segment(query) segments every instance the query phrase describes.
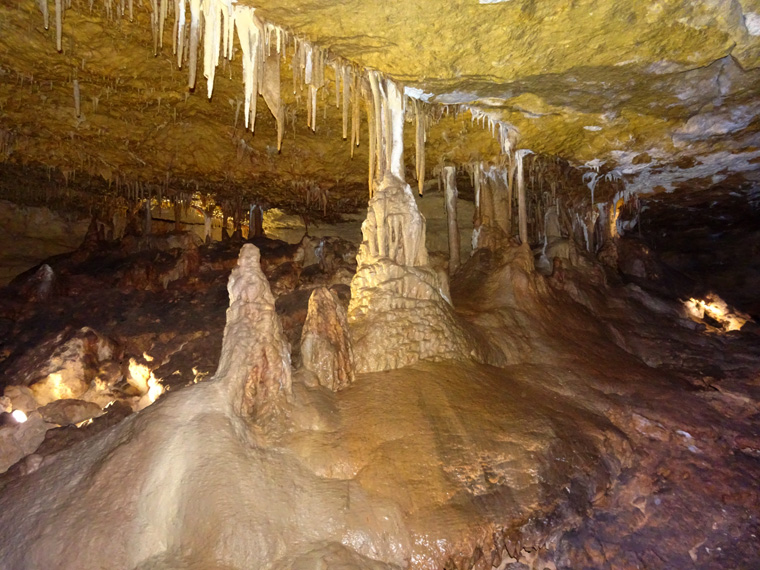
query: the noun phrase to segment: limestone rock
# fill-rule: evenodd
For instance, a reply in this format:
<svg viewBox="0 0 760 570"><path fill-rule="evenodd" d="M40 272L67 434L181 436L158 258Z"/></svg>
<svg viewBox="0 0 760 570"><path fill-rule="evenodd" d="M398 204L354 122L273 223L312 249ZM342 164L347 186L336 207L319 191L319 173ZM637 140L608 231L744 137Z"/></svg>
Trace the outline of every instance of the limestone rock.
<svg viewBox="0 0 760 570"><path fill-rule="evenodd" d="M12 385L6 387L3 396L9 400L13 410L18 409L28 414L30 412L36 409L39 405L31 389L25 386Z"/></svg>
<svg viewBox="0 0 760 570"><path fill-rule="evenodd" d="M276 410L291 392L291 371L290 348L283 333L281 324L275 310L274 298L260 265L260 252L254 244L246 244L241 248L237 267L233 270L228 283L228 290L230 301L219 364L215 377L226 386L231 395L233 407L245 416L263 416Z"/></svg>
<svg viewBox="0 0 760 570"><path fill-rule="evenodd" d="M301 336L301 355L303 366L315 374L320 384L334 391L340 390L354 381L354 355L349 332L346 312L336 295L326 288L321 287L314 290L309 301L308 311Z"/></svg>
<svg viewBox="0 0 760 570"><path fill-rule="evenodd" d="M8 468L36 450L45 438L46 432L53 426L47 423L38 412L33 412L28 415L27 421L21 423L0 427L0 473L5 472Z"/></svg>
<svg viewBox="0 0 760 570"><path fill-rule="evenodd" d="M43 405L60 398L78 398L86 391L97 372L100 363L111 359L118 350L114 342L88 327L84 327L78 330L67 329L45 341L19 358L14 364L5 371L5 376L17 384L30 387L38 404Z"/></svg>
<svg viewBox="0 0 760 570"><path fill-rule="evenodd" d="M56 275L52 268L47 264L42 264L33 275L20 286L19 292L22 296L30 301L44 301L48 300L54 291L56 283Z"/></svg>
<svg viewBox="0 0 760 570"><path fill-rule="evenodd" d="M42 407L38 410L45 422L63 426L77 424L83 421L97 417L103 414L101 407L94 403L81 400L71 399L61 399L50 403Z"/></svg>

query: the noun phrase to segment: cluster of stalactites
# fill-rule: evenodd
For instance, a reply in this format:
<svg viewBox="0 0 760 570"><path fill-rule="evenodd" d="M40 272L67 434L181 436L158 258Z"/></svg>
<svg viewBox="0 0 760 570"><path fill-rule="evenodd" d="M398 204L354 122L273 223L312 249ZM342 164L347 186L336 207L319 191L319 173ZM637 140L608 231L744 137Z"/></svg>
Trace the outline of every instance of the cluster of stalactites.
<svg viewBox="0 0 760 570"><path fill-rule="evenodd" d="M406 102L402 87L392 80L384 77L378 71L369 70L368 75L371 97L368 101L369 132L369 174L370 196L374 195L376 189L388 172L389 173L404 182L403 143L403 133Z"/></svg>
<svg viewBox="0 0 760 570"><path fill-rule="evenodd" d="M372 98L368 103L368 112L370 120L370 187L372 194L369 204L368 215L362 227L364 240L357 258L359 265L372 265L382 259L387 259L400 266L424 266L428 264L427 250L425 244L425 219L419 212L409 185L404 182L403 135L406 102L402 87L390 78L384 78L379 72L369 71L368 76Z"/></svg>

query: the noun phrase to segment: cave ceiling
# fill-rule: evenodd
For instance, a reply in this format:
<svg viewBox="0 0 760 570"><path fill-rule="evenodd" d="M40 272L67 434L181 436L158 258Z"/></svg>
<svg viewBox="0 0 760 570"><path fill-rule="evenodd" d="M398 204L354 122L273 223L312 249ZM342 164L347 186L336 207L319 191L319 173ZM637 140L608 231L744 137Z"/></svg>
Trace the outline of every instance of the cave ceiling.
<svg viewBox="0 0 760 570"><path fill-rule="evenodd" d="M364 204L367 193L367 115L362 107L359 146L342 138L342 110L336 107L333 60L363 73L372 68L406 86L406 93L420 103L408 105L405 152L408 179L414 179L414 105L418 106L429 122L426 149L429 179L440 165L499 159L498 124L508 129L514 147L557 156L574 165L620 171L633 191L671 190L756 170L760 156L760 0L622 2L618 0L475 0L444 2L413 0L379 2L291 0L261 0L255 3L257 18L281 32L286 46L280 64L285 127L282 148L278 151L276 121L260 96L254 133L246 129L240 107L244 98L241 46L236 35L231 61L220 58L210 99L200 51L195 89L188 89L188 59L180 66L172 48L175 2L167 2L167 19L155 54L151 18L161 1L134 0L130 22L127 0L65 0L60 53L56 50L55 4L49 3L49 27L45 29L41 4L34 0L0 0L0 158L5 164L44 166L65 179L95 179L113 187L133 183L160 185L168 194L201 191L299 209L299 189L313 183L329 191L333 209L347 211ZM318 92L315 130L307 126L308 89L293 72L294 38L319 48L325 56L325 83ZM74 104L74 82L80 89L79 117Z"/></svg>

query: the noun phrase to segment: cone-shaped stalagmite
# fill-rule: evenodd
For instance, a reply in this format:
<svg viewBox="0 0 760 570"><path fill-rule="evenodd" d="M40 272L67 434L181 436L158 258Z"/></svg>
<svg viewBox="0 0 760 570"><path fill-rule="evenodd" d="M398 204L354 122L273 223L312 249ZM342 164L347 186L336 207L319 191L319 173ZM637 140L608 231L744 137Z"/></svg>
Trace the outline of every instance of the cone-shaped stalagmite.
<svg viewBox="0 0 760 570"><path fill-rule="evenodd" d="M309 300L308 311L301 338L301 355L304 368L315 374L320 385L336 391L349 385L354 379L354 357L348 327L346 312L335 294L326 288L321 287L314 290Z"/></svg>
<svg viewBox="0 0 760 570"><path fill-rule="evenodd" d="M231 274L228 285L230 304L228 310L221 355L215 379L228 387L233 407L242 415L258 417L276 410L281 402L291 393L290 351L275 310L274 301L269 285L259 265L260 259L259 251L253 244L245 244L241 249L237 266Z"/></svg>

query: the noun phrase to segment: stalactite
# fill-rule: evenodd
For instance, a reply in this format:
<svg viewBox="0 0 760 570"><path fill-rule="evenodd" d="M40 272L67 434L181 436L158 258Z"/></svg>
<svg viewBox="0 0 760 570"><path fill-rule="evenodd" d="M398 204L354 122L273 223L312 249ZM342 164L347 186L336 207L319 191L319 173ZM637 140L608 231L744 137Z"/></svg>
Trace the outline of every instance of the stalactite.
<svg viewBox="0 0 760 570"><path fill-rule="evenodd" d="M59 53L62 52L62 30L63 8L61 0L55 0L55 9L56 31L56 48Z"/></svg>
<svg viewBox="0 0 760 570"><path fill-rule="evenodd" d="M360 107L362 84L362 76L358 73L352 73L353 80L352 113L351 157L353 157L355 147L358 147L360 142Z"/></svg>
<svg viewBox="0 0 760 570"><path fill-rule="evenodd" d="M347 140L348 136L348 117L350 102L351 74L351 69L348 65L344 65L341 72L342 78L343 105L342 112L342 135L344 140Z"/></svg>
<svg viewBox="0 0 760 570"><path fill-rule="evenodd" d="M263 73L263 80L261 93L266 103L276 120L277 132L277 150L281 150L285 126L285 107L281 97L280 54L277 52L272 52L264 56Z"/></svg>
<svg viewBox="0 0 760 570"><path fill-rule="evenodd" d="M386 168L385 161L385 155L383 143L382 127L384 120L381 102L381 95L379 83L379 74L374 71L370 71L368 75L372 94L373 113L375 118L374 123L374 131L369 134L375 138L373 158L376 164L375 169L376 179L382 179Z"/></svg>
<svg viewBox="0 0 760 570"><path fill-rule="evenodd" d="M517 166L516 168L518 196L518 225L520 241L524 244L528 244L527 216L527 203L525 191L524 174L523 160L525 155L532 154L532 151L525 149L519 149L514 154Z"/></svg>
<svg viewBox="0 0 760 570"><path fill-rule="evenodd" d="M128 17L130 22L134 21L133 12L133 0L128 0Z"/></svg>
<svg viewBox="0 0 760 570"><path fill-rule="evenodd" d="M73 91L75 110L76 117L79 118L81 114L80 99L80 88L78 80L74 79L73 82Z"/></svg>
<svg viewBox="0 0 760 570"><path fill-rule="evenodd" d="M419 196L423 196L425 177L425 117L423 114L422 103L416 99L413 104L415 113L416 133L415 142L416 140L416 173L418 184L418 190Z"/></svg>
<svg viewBox="0 0 760 570"><path fill-rule="evenodd" d="M174 15L173 42L173 52L177 57L177 64L181 69L182 61L182 54L184 43L185 13L185 0L175 0Z"/></svg>
<svg viewBox="0 0 760 570"><path fill-rule="evenodd" d="M243 73L245 89L245 127L248 128L250 123L251 132L255 127L255 123L258 83L258 71L260 36L260 31L252 8L237 6L235 13L235 22L243 55Z"/></svg>
<svg viewBox="0 0 760 570"><path fill-rule="evenodd" d="M336 109L340 109L340 104L341 98L340 93L341 65L339 61L335 59L331 65L333 69L334 77L335 103Z"/></svg>
<svg viewBox="0 0 760 570"><path fill-rule="evenodd" d="M377 157L377 150L376 146L377 142L375 134L376 130L376 111L374 105L374 100L371 93L369 93L369 87L364 86L362 95L364 99L367 112L368 126L369 133L368 140L368 179L369 195L370 200L374 194L377 181L376 169ZM344 112L345 114L346 105L344 101Z"/></svg>
<svg viewBox="0 0 760 570"><path fill-rule="evenodd" d="M389 137L391 142L389 156L390 172L404 181L403 133L403 129L405 117L405 97L403 93L403 88L393 81L389 80L386 83L386 93L388 104L388 129Z"/></svg>
<svg viewBox="0 0 760 570"><path fill-rule="evenodd" d="M159 13L158 0L151 0L151 27L153 43L153 51L154 57L158 52L159 36L158 38L159 24Z"/></svg>
<svg viewBox="0 0 760 570"><path fill-rule="evenodd" d="M158 40L158 46L163 49L163 39L165 23L168 12L168 6L169 0L160 0L159 13ZM131 19L131 13L130 15L130 21Z"/></svg>
<svg viewBox="0 0 760 570"><path fill-rule="evenodd" d="M457 204L458 192L456 184L456 169L452 166L448 166L444 168L443 174L445 185L445 203L447 215L448 227L449 255L449 274L455 273L459 266L460 262L460 237L457 216Z"/></svg>
<svg viewBox="0 0 760 570"><path fill-rule="evenodd" d="M200 34L200 0L190 0L191 21L190 28L189 70L188 85L189 90L194 90L196 83L197 63Z"/></svg>
<svg viewBox="0 0 760 570"><path fill-rule="evenodd" d="M49 15L48 0L39 0L40 9L42 13L43 17L43 22L45 30L49 30Z"/></svg>
<svg viewBox="0 0 760 570"><path fill-rule="evenodd" d="M151 200L149 196L145 200L145 219L144 234L149 236L152 232L152 221L151 204Z"/></svg>

